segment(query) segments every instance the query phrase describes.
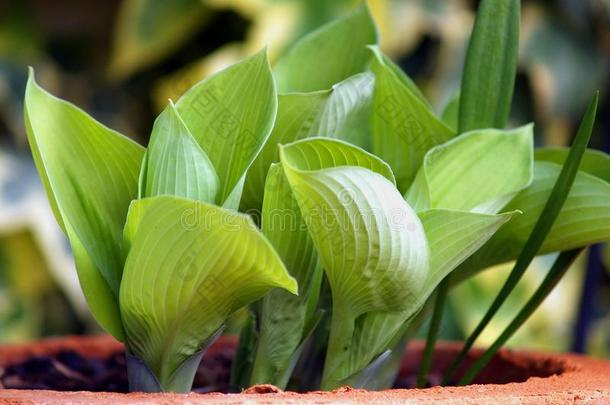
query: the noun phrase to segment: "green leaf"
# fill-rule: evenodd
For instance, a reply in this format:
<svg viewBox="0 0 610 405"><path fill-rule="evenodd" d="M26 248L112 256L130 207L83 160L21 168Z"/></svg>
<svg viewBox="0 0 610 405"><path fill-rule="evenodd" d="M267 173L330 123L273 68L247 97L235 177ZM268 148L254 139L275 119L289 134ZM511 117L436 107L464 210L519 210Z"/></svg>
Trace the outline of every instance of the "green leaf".
<svg viewBox="0 0 610 405"><path fill-rule="evenodd" d="M254 357L257 339L256 316L251 307L248 312L248 316L241 329L239 336L239 341L231 363L230 384L232 390L245 390L249 385L250 378L254 361Z"/></svg>
<svg viewBox="0 0 610 405"><path fill-rule="evenodd" d="M399 311L408 308L417 296L425 280L428 268L428 248L422 225L416 215L405 202L394 185L390 170L384 162L355 147L338 141L321 138L296 142L281 149L282 166L318 252L332 290L333 300L333 313L330 338L322 386L326 388L333 387L352 374L348 367L351 342L357 316L372 311Z"/></svg>
<svg viewBox="0 0 610 405"><path fill-rule="evenodd" d="M582 160L579 170L597 177L610 183L610 155L601 151L592 149L587 149L584 154ZM562 165L565 161L569 152L569 148L565 147L553 147L551 148L537 148L535 151L535 159L538 161L546 161Z"/></svg>
<svg viewBox="0 0 610 405"><path fill-rule="evenodd" d="M333 85L357 73L365 71L370 59L370 55L366 50L364 46L377 43L377 33L374 22L366 5L362 5L354 12L345 17L327 24L305 36L292 47L277 63L274 70L280 92L307 92L329 89Z"/></svg>
<svg viewBox="0 0 610 405"><path fill-rule="evenodd" d="M278 96L278 113L274 128L267 142L248 171L242 204L242 209L259 209L262 205L264 186L267 173L271 164L280 160L278 144L285 144L309 137L320 136L341 139L366 149L370 141L370 132L369 127L374 77L371 73L362 73L351 77L333 86L331 90L307 93L282 94Z"/></svg>
<svg viewBox="0 0 610 405"><path fill-rule="evenodd" d="M160 115L155 122L146 154L145 162L142 166L141 178L140 198L162 195L173 195L211 203L215 202L219 187L219 179L209 158L193 138L175 108L174 104L170 101L169 105Z"/></svg>
<svg viewBox="0 0 610 405"><path fill-rule="evenodd" d="M260 316L260 331L251 384L269 383L284 389L294 368L293 354L306 337L306 327L315 315L311 309L316 307L322 276L322 269L312 241L286 178L280 166L273 164L270 169L265 188L265 196L262 214L262 232L277 251L289 272L297 280L299 287L299 296L294 296L281 289L273 289L262 300Z"/></svg>
<svg viewBox="0 0 610 405"><path fill-rule="evenodd" d="M25 126L35 162L56 217L69 239L74 253L80 282L93 315L101 325L118 339L122 340L123 334L118 307L118 294L123 266L122 241L122 230L130 201L137 197L137 185L138 171L144 151L142 147L118 133L104 126L73 105L52 96L36 84L32 70L30 70L24 105Z"/></svg>
<svg viewBox="0 0 610 405"><path fill-rule="evenodd" d="M273 287L284 288L293 293L297 290L297 283L286 271L278 255L247 216L200 202L169 196L161 196L132 202L126 234L130 235L130 249L126 261L120 293L120 307L129 351L144 362L157 378L164 390L169 390L181 383L174 378L182 364L201 349L202 344L220 328L232 312L260 298Z"/></svg>
<svg viewBox="0 0 610 405"><path fill-rule="evenodd" d="M278 107L277 116L273 130L268 140L248 171L244 188L242 203L242 209L245 211L249 209L258 209L262 207L266 176L272 163L279 161L279 145L288 143L315 135L316 122L329 97L329 91L288 94L278 94Z"/></svg>
<svg viewBox="0 0 610 405"><path fill-rule="evenodd" d="M198 29L205 24L211 14L200 0L175 0L170 2L163 0L127 0L121 3L114 35L113 50L109 70L112 77L125 78L160 61L174 51Z"/></svg>
<svg viewBox="0 0 610 405"><path fill-rule="evenodd" d="M610 184L597 177L579 171L566 201L553 227L541 247L539 254L569 250L608 240L610 240ZM465 262L456 273L456 278L462 280L471 276L477 272L497 264L515 260L521 251L541 212L561 169L559 165L547 162L534 162L534 179L531 185L521 192L508 203L504 210L520 209L524 214L516 217L504 227L486 244Z"/></svg>
<svg viewBox="0 0 610 405"><path fill-rule="evenodd" d="M221 206L230 198L232 207L238 206L246 172L262 148L270 133L276 116L277 102L274 82L266 55L266 50L262 51L210 77L194 86L177 101L176 106L181 118L192 135L211 161L220 181L220 186L216 203Z"/></svg>
<svg viewBox="0 0 610 405"><path fill-rule="evenodd" d="M460 99L460 92L458 91L449 101L443 110L441 116L444 123L455 132L458 130L459 113Z"/></svg>
<svg viewBox="0 0 610 405"><path fill-rule="evenodd" d="M509 116L516 74L519 42L520 10L520 0L485 0L480 3L466 56L461 88L461 94L459 114L459 133L482 128L504 128Z"/></svg>
<svg viewBox="0 0 610 405"><path fill-rule="evenodd" d="M375 45L370 45L366 47L371 50L381 61L383 65L387 67L402 84L409 89L412 94L416 96L419 100L430 108L432 107L419 88L411 78L395 63L386 55L381 52L379 46Z"/></svg>
<svg viewBox="0 0 610 405"><path fill-rule="evenodd" d="M390 164L397 179L398 188L402 193L406 192L423 161L426 152L433 147L446 142L454 136L454 132L435 116L426 103L398 76L377 47L371 47L374 57L370 68L375 75L375 84L372 119L372 152Z"/></svg>
<svg viewBox="0 0 610 405"><path fill-rule="evenodd" d="M512 217L513 213L505 213L496 215L439 209L431 209L418 214L424 229L429 248L429 269L426 275L425 281L411 299L408 307L399 312L371 312L357 320L349 358L349 366L345 372L348 376L357 372L365 367L377 356L392 346L392 342L405 326L419 311L445 276L488 241L496 231Z"/></svg>
<svg viewBox="0 0 610 405"><path fill-rule="evenodd" d="M292 144L280 148L281 161L301 171L314 171L345 166L356 166L370 170L380 175L393 184L395 184L394 176L389 166L379 158L359 148L342 141L326 138L312 138L290 143Z"/></svg>
<svg viewBox="0 0 610 405"><path fill-rule="evenodd" d="M440 208L495 213L519 191L530 184L533 174L533 127L529 125L509 131L490 129L472 131L435 148L427 154L414 182L406 195L406 199L418 212L430 208Z"/></svg>

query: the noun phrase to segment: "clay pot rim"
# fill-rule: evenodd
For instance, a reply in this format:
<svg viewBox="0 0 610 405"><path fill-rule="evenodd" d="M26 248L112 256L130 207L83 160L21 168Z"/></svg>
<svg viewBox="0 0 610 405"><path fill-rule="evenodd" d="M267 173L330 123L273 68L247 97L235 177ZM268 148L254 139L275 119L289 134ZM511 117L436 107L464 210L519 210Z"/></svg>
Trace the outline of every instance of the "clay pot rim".
<svg viewBox="0 0 610 405"><path fill-rule="evenodd" d="M555 365L562 364L562 373L546 377L530 377L527 381L502 384L476 384L463 387L435 387L423 389L394 389L382 391L369 391L345 387L331 392L317 391L302 393L287 392L271 393L273 389L266 386L253 387L239 394L208 393L204 394L160 394L97 392L0 389L0 403L32 402L37 403L94 402L101 403L136 403L144 401L170 403L231 403L247 401L252 402L310 402L323 403L340 401L359 402L385 402L408 401L418 402L453 401L457 403L487 403L495 400L510 401L517 403L560 403L577 401L594 402L610 401L610 362L573 354L561 354L520 350L502 350L499 355L531 361L544 362L552 361ZM122 344L107 335L100 336L78 337L71 336L47 339L35 343L0 346L0 367L20 361L28 356L46 354L69 348L81 353L96 356L108 355L122 348ZM462 345L457 342L440 342L438 352L456 352ZM422 353L423 342L414 342L408 349L413 353ZM235 344L235 337L224 337L225 344ZM479 355L481 350L474 350L473 355Z"/></svg>

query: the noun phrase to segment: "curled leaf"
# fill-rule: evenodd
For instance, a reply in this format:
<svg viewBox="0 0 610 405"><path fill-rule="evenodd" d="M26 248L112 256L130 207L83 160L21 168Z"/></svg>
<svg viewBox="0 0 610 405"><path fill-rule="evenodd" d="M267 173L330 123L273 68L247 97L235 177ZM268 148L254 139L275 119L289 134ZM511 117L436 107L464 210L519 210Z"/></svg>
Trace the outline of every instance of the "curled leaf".
<svg viewBox="0 0 610 405"><path fill-rule="evenodd" d="M169 196L161 196L132 202L126 232L130 247L126 262L120 293L120 307L129 351L145 363L158 380L165 391L184 386L175 378L182 364L203 348L202 344L218 330L232 312L260 298L273 287L284 288L293 293L297 292L297 283L287 272L277 254L247 216L200 202Z"/></svg>

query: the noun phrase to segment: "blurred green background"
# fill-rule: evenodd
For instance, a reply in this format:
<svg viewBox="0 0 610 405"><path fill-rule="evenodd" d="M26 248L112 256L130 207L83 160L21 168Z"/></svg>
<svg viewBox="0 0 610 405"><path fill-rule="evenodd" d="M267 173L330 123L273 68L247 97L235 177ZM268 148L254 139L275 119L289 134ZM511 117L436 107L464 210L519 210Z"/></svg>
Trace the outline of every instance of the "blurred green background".
<svg viewBox="0 0 610 405"><path fill-rule="evenodd" d="M174 100L194 83L266 45L272 61L303 34L350 10L358 2L353 0L121 0L92 1L60 0L0 1L0 342L26 341L50 335L100 332L90 317L81 294L68 245L53 218L30 157L22 123L22 100L28 65L34 66L40 82L54 93L75 103L105 124L146 145L153 120L169 97ZM608 151L610 147L610 112L608 103L610 48L610 0L523 0L520 59L512 118L513 124L536 121L536 142L540 145L567 145L593 91L601 89L603 102L592 146ZM380 31L382 47L418 84L439 112L459 88L465 46L472 26L477 0L368 0ZM541 349L582 351L598 356L610 356L610 248L598 245L578 261L551 296L510 342L511 346ZM463 284L451 293L442 337L459 340L474 327L506 278L511 266L499 266ZM479 343L490 343L539 282L553 257L541 257L535 263Z"/></svg>

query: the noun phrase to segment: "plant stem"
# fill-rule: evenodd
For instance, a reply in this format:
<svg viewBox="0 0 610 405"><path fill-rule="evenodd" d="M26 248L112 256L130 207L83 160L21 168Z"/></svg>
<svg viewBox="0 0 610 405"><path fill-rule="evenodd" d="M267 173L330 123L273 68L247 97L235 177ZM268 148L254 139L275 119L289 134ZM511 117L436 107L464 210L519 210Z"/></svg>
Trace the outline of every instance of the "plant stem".
<svg viewBox="0 0 610 405"><path fill-rule="evenodd" d="M433 313L427 337L425 349L421 365L417 379L417 387L422 388L426 387L427 377L431 364L435 346L437 340L447 295L450 283L449 275L444 279L441 283L437 291L435 301Z"/></svg>
<svg viewBox="0 0 610 405"><path fill-rule="evenodd" d="M230 385L232 390L238 391L249 386L253 363L253 356L256 346L256 320L254 311L250 310L249 316L240 333L239 342L233 360L230 373Z"/></svg>
<svg viewBox="0 0 610 405"><path fill-rule="evenodd" d="M467 339L462 349L449 368L444 376L442 384L447 384L463 361L474 343L515 287L542 246L561 210L566 200L575 178L583 155L589 142L596 114L599 94L597 92L592 100L582 121L566 160L541 213L518 258L508 278L486 313L473 332Z"/></svg>
<svg viewBox="0 0 610 405"><path fill-rule="evenodd" d="M495 355L498 350L523 324L539 306L562 278L571 265L583 249L579 248L561 253L556 260L540 286L509 325L491 346L485 351L483 355L476 360L466 372L459 382L459 385L465 385L470 383L487 364L491 358Z"/></svg>
<svg viewBox="0 0 610 405"><path fill-rule="evenodd" d="M321 385L321 390L331 390L339 387L343 379L349 376L343 371L347 366L353 337L355 322L355 317L348 312L341 310L339 306L335 306L333 310L331 321L330 333Z"/></svg>

